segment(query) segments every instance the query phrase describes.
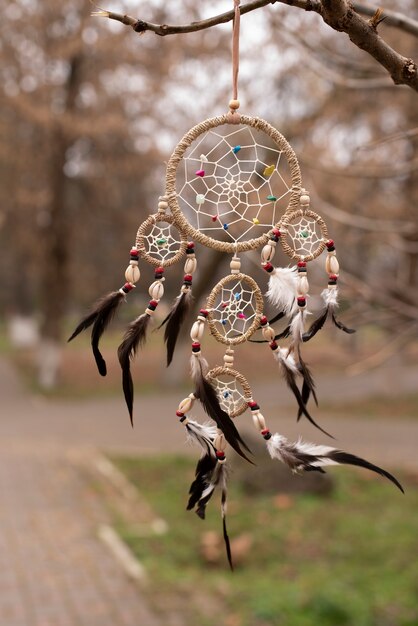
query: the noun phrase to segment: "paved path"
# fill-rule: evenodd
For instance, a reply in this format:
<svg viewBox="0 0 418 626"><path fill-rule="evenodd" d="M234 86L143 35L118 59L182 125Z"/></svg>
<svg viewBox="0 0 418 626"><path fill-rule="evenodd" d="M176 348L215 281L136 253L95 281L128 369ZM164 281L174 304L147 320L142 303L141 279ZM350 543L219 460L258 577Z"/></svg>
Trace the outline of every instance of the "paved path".
<svg viewBox="0 0 418 626"><path fill-rule="evenodd" d="M182 394L163 394L157 398L148 396L136 399L137 426L131 429L122 398L68 402L32 397L23 390L11 367L0 358L0 589L0 626L159 626L168 622L153 614L147 603L145 593L128 578L97 537L98 527L107 521L107 513L78 465L69 459L69 451L81 452L92 447L114 452L152 453L159 451L187 451L183 431L174 414ZM321 424L335 434L340 447L365 456L376 463L417 470L418 421L349 419L321 419ZM290 410L285 406L290 400L287 390L278 383L272 396L271 390L259 389L258 398L266 397L262 407L271 427L290 437L302 436L317 442L330 442L307 423L295 424L294 407ZM326 384L328 400L352 398L354 388L357 396L386 391L396 372L387 372L387 378L352 380L318 381L319 392ZM400 378L397 370L397 378L405 382L411 371ZM416 374L408 383L415 385Z"/></svg>

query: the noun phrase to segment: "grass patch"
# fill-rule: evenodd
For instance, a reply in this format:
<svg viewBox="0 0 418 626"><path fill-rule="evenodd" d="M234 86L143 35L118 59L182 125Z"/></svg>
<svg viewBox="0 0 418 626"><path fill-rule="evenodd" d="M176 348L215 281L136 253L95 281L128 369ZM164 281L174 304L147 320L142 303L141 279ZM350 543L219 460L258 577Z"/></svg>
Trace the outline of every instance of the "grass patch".
<svg viewBox="0 0 418 626"><path fill-rule="evenodd" d="M203 534L212 531L222 535L217 495L210 504L206 521L202 522L195 514L185 511L186 494L194 473L194 464L186 458L162 456L151 459L118 458L114 461L139 488L158 514L169 523L169 532L164 536L139 537L132 526L118 522L118 531L148 570L153 589L158 589L158 603L163 598L167 608L181 596L185 625L202 626L217 624L228 626L411 626L418 624L418 576L416 519L418 514L418 491L413 480L404 479L407 492L403 497L382 479L341 468L337 469L337 487L332 497L325 498L303 495L284 499L264 495L248 497L232 479L229 502L229 532L232 539L249 534L254 545L232 575L222 554L221 563L209 565L200 554Z"/></svg>

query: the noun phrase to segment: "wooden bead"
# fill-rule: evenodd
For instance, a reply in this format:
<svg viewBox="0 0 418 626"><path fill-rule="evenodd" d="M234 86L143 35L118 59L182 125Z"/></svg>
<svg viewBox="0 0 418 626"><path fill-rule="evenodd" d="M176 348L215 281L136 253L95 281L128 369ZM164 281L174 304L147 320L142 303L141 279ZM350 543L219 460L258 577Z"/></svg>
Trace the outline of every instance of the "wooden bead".
<svg viewBox="0 0 418 626"><path fill-rule="evenodd" d="M272 327L268 326L262 329L262 334L264 339L269 342L274 340L275 334L274 330Z"/></svg>
<svg viewBox="0 0 418 626"><path fill-rule="evenodd" d="M237 257L233 257L230 263L230 265L231 273L234 274L240 273L241 266L241 262L239 258Z"/></svg>
<svg viewBox="0 0 418 626"><path fill-rule="evenodd" d="M197 342L200 341L203 336L205 328L205 323L199 320L195 321L191 328L190 337L193 342Z"/></svg>
<svg viewBox="0 0 418 626"><path fill-rule="evenodd" d="M271 246L270 244L266 244L263 248L261 252L261 259L263 263L264 263L268 262L272 260L275 254L275 247Z"/></svg>
<svg viewBox="0 0 418 626"><path fill-rule="evenodd" d="M300 197L300 204L305 206L310 204L310 199L309 195L303 194Z"/></svg>
<svg viewBox="0 0 418 626"><path fill-rule="evenodd" d="M327 256L325 265L326 271L326 272L330 274L334 274L338 275L339 273L339 263L337 258L335 254L335 252L330 252Z"/></svg>
<svg viewBox="0 0 418 626"><path fill-rule="evenodd" d="M297 281L297 285L296 287L298 295L306 295L309 291L309 283L307 277L304 275L300 276L298 276Z"/></svg>
<svg viewBox="0 0 418 626"><path fill-rule="evenodd" d="M181 412L186 413L190 411L193 405L194 401L194 399L188 397L181 401L179 405L178 410Z"/></svg>
<svg viewBox="0 0 418 626"><path fill-rule="evenodd" d="M193 274L195 271L197 267L197 261L196 259L193 255L189 255L186 261L184 266L184 270L186 274Z"/></svg>
<svg viewBox="0 0 418 626"><path fill-rule="evenodd" d="M125 278L128 282L132 283L136 283L139 280L140 276L140 271L138 267L136 266L129 265L126 270L125 273Z"/></svg>
<svg viewBox="0 0 418 626"><path fill-rule="evenodd" d="M240 103L239 100L233 99L232 98L229 102L229 107L230 109L235 111L236 110L240 107Z"/></svg>
<svg viewBox="0 0 418 626"><path fill-rule="evenodd" d="M149 293L150 297L156 300L160 300L161 298L164 294L164 289L163 284L159 281L158 280L153 282L149 288Z"/></svg>

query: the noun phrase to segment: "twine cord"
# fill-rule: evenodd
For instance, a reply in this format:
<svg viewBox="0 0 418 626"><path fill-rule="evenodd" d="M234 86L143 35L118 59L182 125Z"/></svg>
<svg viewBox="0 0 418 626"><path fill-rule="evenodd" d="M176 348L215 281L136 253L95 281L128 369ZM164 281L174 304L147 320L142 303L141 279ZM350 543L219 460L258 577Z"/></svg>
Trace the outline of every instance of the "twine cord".
<svg viewBox="0 0 418 626"><path fill-rule="evenodd" d="M240 26L240 0L234 0L234 9L235 13L233 23L232 48L232 87L233 99L236 100L238 99L238 84L239 62L239 48Z"/></svg>

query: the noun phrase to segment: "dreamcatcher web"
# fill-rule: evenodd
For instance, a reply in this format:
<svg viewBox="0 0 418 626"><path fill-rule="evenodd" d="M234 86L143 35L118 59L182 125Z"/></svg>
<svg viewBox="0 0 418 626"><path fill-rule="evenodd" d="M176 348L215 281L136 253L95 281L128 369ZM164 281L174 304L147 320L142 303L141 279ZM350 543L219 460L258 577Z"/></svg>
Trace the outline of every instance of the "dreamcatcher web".
<svg viewBox="0 0 418 626"><path fill-rule="evenodd" d="M235 338L239 335L245 334L253 322L256 315L256 311L253 290L245 288L242 281L238 280L230 286L222 286L217 298L217 302L212 311L213 318L219 327L218 330L223 333L226 339L230 339Z"/></svg>
<svg viewBox="0 0 418 626"><path fill-rule="evenodd" d="M154 224L149 233L143 235L144 246L147 252L150 256L159 258L163 262L164 262L172 258L177 254L181 244L180 238L175 238L174 233L178 231L168 223Z"/></svg>
<svg viewBox="0 0 418 626"><path fill-rule="evenodd" d="M291 180L289 167L286 159L273 141L266 134L246 126L222 135L224 128L218 128L207 131L188 149L183 157L183 171L178 174L178 201L190 224L199 231L213 238L235 242L239 242L258 237L278 222L287 205L291 191Z"/></svg>
<svg viewBox="0 0 418 626"><path fill-rule="evenodd" d="M311 255L321 242L323 242L323 235L320 226L315 220L305 216L303 216L295 222L289 223L286 226L287 235L291 242L291 246L298 255L305 256Z"/></svg>
<svg viewBox="0 0 418 626"><path fill-rule="evenodd" d="M242 407L247 408L247 401L236 379L229 376L218 376L211 381L215 389L222 408L231 416L241 412Z"/></svg>

